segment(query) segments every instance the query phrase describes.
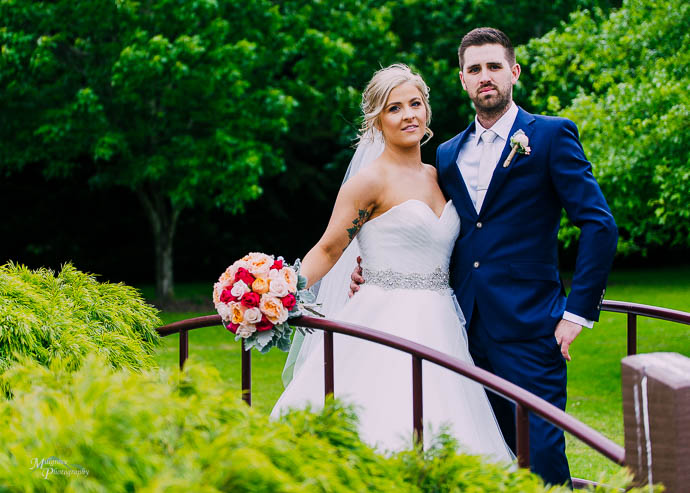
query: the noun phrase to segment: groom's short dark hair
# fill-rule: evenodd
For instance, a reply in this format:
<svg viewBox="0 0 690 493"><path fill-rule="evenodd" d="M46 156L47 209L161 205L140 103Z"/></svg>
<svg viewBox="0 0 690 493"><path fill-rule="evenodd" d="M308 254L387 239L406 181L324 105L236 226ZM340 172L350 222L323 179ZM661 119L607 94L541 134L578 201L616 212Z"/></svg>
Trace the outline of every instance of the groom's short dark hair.
<svg viewBox="0 0 690 493"><path fill-rule="evenodd" d="M458 55L460 68L462 71L464 54L467 48L471 46L481 46L487 44L498 44L504 47L506 58L511 65L516 63L515 53L511 42L507 35L498 29L489 27L480 27L471 31L464 36L458 49Z"/></svg>

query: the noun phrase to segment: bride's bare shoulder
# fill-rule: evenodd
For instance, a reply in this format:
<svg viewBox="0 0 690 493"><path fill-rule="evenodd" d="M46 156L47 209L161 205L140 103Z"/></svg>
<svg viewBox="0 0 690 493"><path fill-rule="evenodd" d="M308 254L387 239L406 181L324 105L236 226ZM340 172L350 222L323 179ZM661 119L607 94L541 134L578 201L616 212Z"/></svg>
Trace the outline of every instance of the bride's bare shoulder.
<svg viewBox="0 0 690 493"><path fill-rule="evenodd" d="M358 190L366 194L379 193L385 183L386 169L377 159L365 168L361 170L354 176L345 183L351 187Z"/></svg>
<svg viewBox="0 0 690 493"><path fill-rule="evenodd" d="M424 163L424 168L427 173L435 180L437 180L437 170L435 166L428 164Z"/></svg>

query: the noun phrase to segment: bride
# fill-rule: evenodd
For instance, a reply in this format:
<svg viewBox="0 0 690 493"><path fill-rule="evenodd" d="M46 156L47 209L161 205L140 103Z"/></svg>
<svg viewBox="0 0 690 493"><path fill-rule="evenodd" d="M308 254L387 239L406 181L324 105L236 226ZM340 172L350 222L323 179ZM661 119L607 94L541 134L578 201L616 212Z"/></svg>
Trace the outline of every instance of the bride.
<svg viewBox="0 0 690 493"><path fill-rule="evenodd" d="M421 161L421 141L433 135L428 126L431 114L426 83L405 65L395 64L376 72L362 95L364 121L357 150L336 200L330 221L323 236L304 258L301 269L311 285L326 276L321 284L318 300L329 318L357 324L394 334L471 362L462 314L449 286L448 271L450 256L460 228L460 220L451 201L446 201L437 183L436 168ZM409 445L412 432L412 387L409 355L384 346L335 333L334 338L334 374L335 396L357 406L361 438L382 450L396 450ZM428 362L423 362L424 437L426 441L443 426L459 441L463 451L491 456L495 460L511 460L512 456L502 437L483 388L479 384ZM272 410L273 418L290 408L303 407L309 403L315 410L323 405L323 340L321 331L306 336L301 346L296 339L286 365L287 374L294 370L294 376ZM364 285L348 300L349 274L361 250Z"/></svg>

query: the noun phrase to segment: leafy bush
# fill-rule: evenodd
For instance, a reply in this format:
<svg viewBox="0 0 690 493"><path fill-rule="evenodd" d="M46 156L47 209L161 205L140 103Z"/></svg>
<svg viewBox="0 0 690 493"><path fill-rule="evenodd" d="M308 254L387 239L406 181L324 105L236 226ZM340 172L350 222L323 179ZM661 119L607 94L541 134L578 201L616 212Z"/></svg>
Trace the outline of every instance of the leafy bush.
<svg viewBox="0 0 690 493"><path fill-rule="evenodd" d="M47 366L59 359L67 368L76 369L87 354L96 352L103 355L105 361L117 368L145 369L155 366L153 351L159 339L155 329L160 323L156 310L145 303L134 288L121 284L98 283L93 276L81 272L67 263L57 275L49 269L32 270L20 265L9 263L0 267L0 373L9 367L18 355L23 355Z"/></svg>
<svg viewBox="0 0 690 493"><path fill-rule="evenodd" d="M56 361L48 368L28 359L22 364L16 364L6 373L13 390L13 399L0 401L0 483L3 491L151 491L316 492L389 491L432 492L547 491L538 478L525 471L483 462L477 457L455 454L453 441L442 436L436 446L423 454L413 450L389 457L380 455L359 440L356 431L356 418L351 409L331 400L322 413L291 412L276 422L246 406L215 369L189 362L184 372L157 370L138 372L112 369L99 355L89 356L79 370L72 372L63 361ZM550 492L567 491L554 487Z"/></svg>
<svg viewBox="0 0 690 493"><path fill-rule="evenodd" d="M594 170L619 226L619 253L645 252L650 247L690 248L690 210L686 205L690 193L690 151L686 143L690 140L690 73L687 69L690 60L689 43L690 4L682 0L624 0L621 8L607 16L598 10L574 13L568 23L519 49L519 58L530 69L533 83L531 101L538 109L568 117L579 125L583 145L594 166ZM562 239L572 240L574 227L570 226L562 230Z"/></svg>

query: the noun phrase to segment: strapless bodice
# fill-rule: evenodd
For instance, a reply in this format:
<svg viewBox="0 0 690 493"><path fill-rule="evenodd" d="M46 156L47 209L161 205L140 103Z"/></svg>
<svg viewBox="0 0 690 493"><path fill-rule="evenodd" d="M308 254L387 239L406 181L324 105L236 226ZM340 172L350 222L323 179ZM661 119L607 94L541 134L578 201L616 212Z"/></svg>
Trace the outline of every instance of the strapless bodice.
<svg viewBox="0 0 690 493"><path fill-rule="evenodd" d="M460 227L460 219L451 201L448 200L439 218L426 203L411 198L395 206L384 213L366 222L356 237L362 254L362 268L374 271L391 271L399 273L430 273L439 271L447 275L450 258Z"/></svg>

